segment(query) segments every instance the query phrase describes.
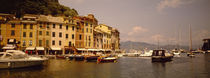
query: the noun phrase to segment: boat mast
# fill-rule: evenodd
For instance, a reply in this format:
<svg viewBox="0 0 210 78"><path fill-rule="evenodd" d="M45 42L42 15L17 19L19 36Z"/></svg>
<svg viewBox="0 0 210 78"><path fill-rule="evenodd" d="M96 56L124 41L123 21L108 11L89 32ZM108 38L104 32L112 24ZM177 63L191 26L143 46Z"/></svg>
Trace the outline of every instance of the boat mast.
<svg viewBox="0 0 210 78"><path fill-rule="evenodd" d="M157 38L158 42L158 50L159 48L159 37Z"/></svg>
<svg viewBox="0 0 210 78"><path fill-rule="evenodd" d="M189 51L193 50L192 49L192 36L191 29L191 25L189 23L189 36L190 34L189 38L190 36L189 41L190 39L189 46Z"/></svg>

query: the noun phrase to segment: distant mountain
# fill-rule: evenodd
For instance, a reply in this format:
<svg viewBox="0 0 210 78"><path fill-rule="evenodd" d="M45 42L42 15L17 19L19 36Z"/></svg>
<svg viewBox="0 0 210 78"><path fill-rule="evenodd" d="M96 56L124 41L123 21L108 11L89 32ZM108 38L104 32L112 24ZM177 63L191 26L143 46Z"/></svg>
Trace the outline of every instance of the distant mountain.
<svg viewBox="0 0 210 78"><path fill-rule="evenodd" d="M39 14L50 15L48 14L55 16L61 16L59 15L65 16L63 15L68 16L74 16L78 15L77 11L74 9L70 9L70 8L63 5L59 4L58 0L0 0L0 13L14 14L18 17L20 17L25 14Z"/></svg>
<svg viewBox="0 0 210 78"><path fill-rule="evenodd" d="M127 42L123 42L119 43L121 44L120 48L121 46L121 49L123 49L127 51L130 49L143 50L144 48L153 49L157 49L158 47L157 45L144 42L140 42L126 41ZM159 47L161 48L170 50L175 48L178 46L174 45L163 45ZM188 50L188 46L180 46L180 48Z"/></svg>

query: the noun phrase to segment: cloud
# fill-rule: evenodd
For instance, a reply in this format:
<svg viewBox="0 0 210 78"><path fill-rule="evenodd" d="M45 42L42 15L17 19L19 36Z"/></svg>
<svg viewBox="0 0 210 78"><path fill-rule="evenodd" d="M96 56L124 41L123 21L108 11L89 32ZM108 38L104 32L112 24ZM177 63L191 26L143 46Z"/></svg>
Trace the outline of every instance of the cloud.
<svg viewBox="0 0 210 78"><path fill-rule="evenodd" d="M140 26L136 26L132 28L132 29L128 34L129 36L141 33L149 31L147 29Z"/></svg>
<svg viewBox="0 0 210 78"><path fill-rule="evenodd" d="M165 8L176 8L181 6L184 5L188 4L193 3L194 0L162 0L158 5L156 8L157 8L158 12L162 12Z"/></svg>

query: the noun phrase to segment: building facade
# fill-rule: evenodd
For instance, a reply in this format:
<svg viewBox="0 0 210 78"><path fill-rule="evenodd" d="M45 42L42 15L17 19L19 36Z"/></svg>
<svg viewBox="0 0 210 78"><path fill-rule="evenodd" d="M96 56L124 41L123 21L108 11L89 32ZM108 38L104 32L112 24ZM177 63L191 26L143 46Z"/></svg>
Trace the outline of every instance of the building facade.
<svg viewBox="0 0 210 78"><path fill-rule="evenodd" d="M98 26L98 22L94 15L90 14L86 16L65 17L63 16L56 17L49 15L36 15L26 14L21 18L15 18L15 16L10 14L0 14L0 39L1 45L0 49L3 49L3 46L7 46L8 44L12 44L16 46L15 49L17 49L25 51L31 53L29 54L46 55L55 55L59 54L59 55L72 53L72 49L79 51L83 50L88 51L115 51L116 49L120 49L119 46L119 31L116 29L111 27L104 24L99 24Z"/></svg>

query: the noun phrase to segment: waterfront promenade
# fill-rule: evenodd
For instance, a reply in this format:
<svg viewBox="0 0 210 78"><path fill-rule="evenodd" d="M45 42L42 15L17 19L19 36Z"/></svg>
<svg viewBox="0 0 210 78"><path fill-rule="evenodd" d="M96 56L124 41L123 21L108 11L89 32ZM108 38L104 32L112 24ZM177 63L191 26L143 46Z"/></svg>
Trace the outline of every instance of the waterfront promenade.
<svg viewBox="0 0 210 78"><path fill-rule="evenodd" d="M173 61L164 63L152 63L150 57L123 57L118 59L118 62L114 63L100 63L98 64L94 62L75 61L71 61L63 59L51 59L49 60L47 65L39 67L16 69L9 70L9 69L0 70L0 76L3 78L209 78L210 66L210 54L196 54L196 57L194 58L187 57L186 54L182 53L180 57L175 57L174 56Z"/></svg>

